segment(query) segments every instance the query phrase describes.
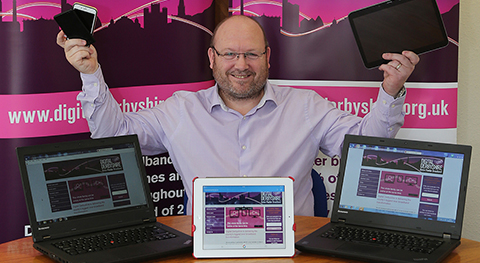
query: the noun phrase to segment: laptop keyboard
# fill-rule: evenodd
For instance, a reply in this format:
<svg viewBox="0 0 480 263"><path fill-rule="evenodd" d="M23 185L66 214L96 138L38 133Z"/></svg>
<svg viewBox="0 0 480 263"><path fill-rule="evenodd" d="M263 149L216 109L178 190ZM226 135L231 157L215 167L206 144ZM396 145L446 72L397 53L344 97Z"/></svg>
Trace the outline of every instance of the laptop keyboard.
<svg viewBox="0 0 480 263"><path fill-rule="evenodd" d="M81 254L114 248L120 247L132 244L148 242L158 240L175 238L177 236L156 226L143 226L137 228L122 230L116 232L112 232L84 237L53 243L53 245L71 255Z"/></svg>
<svg viewBox="0 0 480 263"><path fill-rule="evenodd" d="M388 232L343 226L336 226L321 234L321 237L348 241L360 243L364 243L393 248L417 252L430 254L443 243L443 241L434 239L419 237L407 234L401 234Z"/></svg>

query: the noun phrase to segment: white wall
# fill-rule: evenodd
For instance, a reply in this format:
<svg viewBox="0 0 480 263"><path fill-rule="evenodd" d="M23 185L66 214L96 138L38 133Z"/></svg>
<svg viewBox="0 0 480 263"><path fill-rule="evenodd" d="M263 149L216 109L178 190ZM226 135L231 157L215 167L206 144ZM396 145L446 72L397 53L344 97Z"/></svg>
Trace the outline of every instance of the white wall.
<svg viewBox="0 0 480 263"><path fill-rule="evenodd" d="M458 138L457 142L460 144L468 144L473 146L472 158L469 177L469 184L467 192L466 214L465 214L462 237L475 240L480 242L480 138L480 16L480 1L476 0L460 0L460 32L459 63L458 130Z"/></svg>

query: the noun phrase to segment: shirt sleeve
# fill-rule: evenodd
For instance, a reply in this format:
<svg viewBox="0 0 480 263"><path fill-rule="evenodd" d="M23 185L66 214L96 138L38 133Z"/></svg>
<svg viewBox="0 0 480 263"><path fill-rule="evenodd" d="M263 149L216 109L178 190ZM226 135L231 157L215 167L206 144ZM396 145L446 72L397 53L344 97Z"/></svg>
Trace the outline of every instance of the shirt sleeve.
<svg viewBox="0 0 480 263"><path fill-rule="evenodd" d="M82 90L78 95L77 98L81 103L84 116L88 123L92 138L98 138L134 134L138 135L143 154L151 155L156 154L167 152L163 142L166 138L161 136L164 134L159 119L156 115L162 113L157 109L150 109L135 113L131 112L127 113L123 113L117 102L111 93L105 81L100 66L94 74L85 74L81 73L81 78L83 83Z"/></svg>
<svg viewBox="0 0 480 263"><path fill-rule="evenodd" d="M361 129L358 134L361 135L365 135L394 138L404 122L405 113L403 109L403 105L405 101L405 94L399 98L395 98L385 92L381 86L377 99L370 112L362 120L362 124Z"/></svg>
<svg viewBox="0 0 480 263"><path fill-rule="evenodd" d="M335 108L329 111L323 119L323 123L319 123L319 127L315 127L316 133L320 142L319 147L323 153L331 157L341 155L341 151L345 134L350 134L391 138L396 136L404 121L405 114L403 110L403 106L405 99L405 95L395 99L395 98L385 92L381 86L378 95L377 100L373 105L369 113L362 118L353 115Z"/></svg>

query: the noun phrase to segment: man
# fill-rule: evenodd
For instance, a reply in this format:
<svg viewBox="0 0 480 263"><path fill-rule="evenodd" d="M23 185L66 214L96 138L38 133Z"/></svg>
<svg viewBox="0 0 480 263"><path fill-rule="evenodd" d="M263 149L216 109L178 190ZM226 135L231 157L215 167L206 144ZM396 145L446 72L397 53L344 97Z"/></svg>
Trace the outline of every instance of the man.
<svg viewBox="0 0 480 263"><path fill-rule="evenodd" d="M384 80L376 104L363 119L334 108L330 103L313 91L278 87L267 82L271 51L262 28L255 20L245 16L233 16L225 20L216 28L208 54L216 85L208 89L195 92L179 91L156 107L135 113L122 113L117 103L109 92L104 80L94 46L86 47L85 41L76 39L66 40L62 31L57 35L57 43L65 49L67 60L82 73L83 88L78 97L81 103L93 137L116 136L126 134L138 134L143 153L149 155L168 152L176 169L182 177L187 195L191 193L193 177L220 176L294 176L295 210L296 215L313 215L313 203L311 170L319 149L329 156L339 155L345 133L389 137L394 137L403 123L404 115L402 111L404 99L403 85L420 59L412 51L401 54L385 54L383 58L391 62L380 67L384 74ZM191 202L186 209L191 212Z"/></svg>

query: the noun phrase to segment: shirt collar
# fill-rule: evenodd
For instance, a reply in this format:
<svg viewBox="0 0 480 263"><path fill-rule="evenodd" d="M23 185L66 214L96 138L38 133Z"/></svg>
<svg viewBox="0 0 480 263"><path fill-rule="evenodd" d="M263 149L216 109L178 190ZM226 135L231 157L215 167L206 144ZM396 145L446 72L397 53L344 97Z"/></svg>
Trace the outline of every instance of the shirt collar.
<svg viewBox="0 0 480 263"><path fill-rule="evenodd" d="M265 92L261 100L257 106L249 112L254 112L263 107L267 101L272 101L276 106L277 104L277 100L273 89L272 86L268 80L267 81L265 87ZM220 96L218 92L218 85L217 82L213 88L215 92L214 92L211 105L210 106L210 111L211 113L216 106L222 107L221 108L221 109L227 112L230 110L226 105Z"/></svg>

